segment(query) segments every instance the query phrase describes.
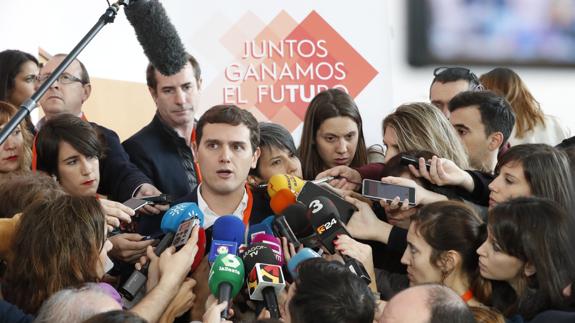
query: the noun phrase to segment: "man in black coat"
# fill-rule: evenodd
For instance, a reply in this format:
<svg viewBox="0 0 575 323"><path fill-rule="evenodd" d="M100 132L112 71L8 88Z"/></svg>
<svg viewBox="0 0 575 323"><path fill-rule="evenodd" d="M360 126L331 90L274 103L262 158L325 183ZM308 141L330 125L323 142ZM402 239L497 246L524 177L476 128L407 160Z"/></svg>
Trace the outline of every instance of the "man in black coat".
<svg viewBox="0 0 575 323"><path fill-rule="evenodd" d="M188 62L177 74L166 76L157 71L151 63L147 66L146 76L148 88L157 108L156 114L150 123L124 142L123 145L131 160L135 164L151 179L155 186L163 192L178 198L190 193L197 185L197 170L191 147L191 143L194 131L194 114L198 105L202 80L200 66L193 57L188 55Z"/></svg>

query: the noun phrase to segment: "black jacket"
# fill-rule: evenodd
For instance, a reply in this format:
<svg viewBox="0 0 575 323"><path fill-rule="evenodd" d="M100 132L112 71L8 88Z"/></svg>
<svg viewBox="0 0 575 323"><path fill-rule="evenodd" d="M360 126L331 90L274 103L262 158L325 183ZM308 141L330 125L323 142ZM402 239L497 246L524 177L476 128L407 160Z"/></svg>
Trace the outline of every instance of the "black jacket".
<svg viewBox="0 0 575 323"><path fill-rule="evenodd" d="M185 140L179 136L172 130L173 134L170 134L168 129L162 124L158 115L156 114L152 121L146 126L122 143L125 150L128 154L130 159L145 175L151 179L155 187L164 193L171 195L177 198L182 197L191 192L197 185L197 180L194 173L194 181L190 181L186 174L181 155L178 153L178 149L190 149L186 144ZM193 165L193 158L190 150L190 158L189 162Z"/></svg>

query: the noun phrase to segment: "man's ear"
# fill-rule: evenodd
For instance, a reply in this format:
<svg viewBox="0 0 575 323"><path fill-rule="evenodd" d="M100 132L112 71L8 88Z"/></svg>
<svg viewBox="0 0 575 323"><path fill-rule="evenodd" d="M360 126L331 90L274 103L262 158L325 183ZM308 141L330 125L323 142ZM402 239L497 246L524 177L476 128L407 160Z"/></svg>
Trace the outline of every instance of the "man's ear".
<svg viewBox="0 0 575 323"><path fill-rule="evenodd" d="M443 252L439 260L439 264L438 264L440 268L443 272L450 273L454 271L454 270L458 268L462 260L460 254L454 250L450 250Z"/></svg>
<svg viewBox="0 0 575 323"><path fill-rule="evenodd" d="M261 154L261 150L258 146L254 152L252 159L251 168L255 169L257 165L257 162Z"/></svg>
<svg viewBox="0 0 575 323"><path fill-rule="evenodd" d="M528 277L532 276L536 273L536 269L535 267L531 262L527 262L524 266L523 270L526 277Z"/></svg>
<svg viewBox="0 0 575 323"><path fill-rule="evenodd" d="M203 80L201 77L197 82L197 87L198 91L201 91L202 89Z"/></svg>
<svg viewBox="0 0 575 323"><path fill-rule="evenodd" d="M82 103L86 102L90 96L91 94L91 84L89 83L83 85L83 90Z"/></svg>
<svg viewBox="0 0 575 323"><path fill-rule="evenodd" d="M502 133L500 132L495 132L491 134L490 134L488 138L489 142L488 147L491 151L498 151L501 146L503 143L504 138Z"/></svg>
<svg viewBox="0 0 575 323"><path fill-rule="evenodd" d="M247 180L250 185L254 187L258 185L258 184L262 182L262 179L260 178L256 175L249 174Z"/></svg>

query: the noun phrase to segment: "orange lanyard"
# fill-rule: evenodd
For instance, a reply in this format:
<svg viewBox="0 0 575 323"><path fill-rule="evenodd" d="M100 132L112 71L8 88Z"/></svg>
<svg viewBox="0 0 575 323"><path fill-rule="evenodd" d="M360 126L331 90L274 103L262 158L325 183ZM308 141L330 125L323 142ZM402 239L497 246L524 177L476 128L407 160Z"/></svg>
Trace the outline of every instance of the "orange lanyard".
<svg viewBox="0 0 575 323"><path fill-rule="evenodd" d="M251 190L248 184L246 182L245 189L246 187L246 192L248 196L248 201L246 207L243 212L243 224L247 226L249 222L251 216L253 205L253 195Z"/></svg>
<svg viewBox="0 0 575 323"><path fill-rule="evenodd" d="M194 154L193 149L192 150L192 155L194 160L193 161L194 167L196 174L197 182L198 184L201 183L202 179L202 177L199 165L196 157ZM191 139L190 143L192 143L196 142L196 128L194 127L193 131L192 129Z"/></svg>
<svg viewBox="0 0 575 323"><path fill-rule="evenodd" d="M463 295L461 295L462 300L466 303L473 298L473 294L471 290L472 289L468 289Z"/></svg>

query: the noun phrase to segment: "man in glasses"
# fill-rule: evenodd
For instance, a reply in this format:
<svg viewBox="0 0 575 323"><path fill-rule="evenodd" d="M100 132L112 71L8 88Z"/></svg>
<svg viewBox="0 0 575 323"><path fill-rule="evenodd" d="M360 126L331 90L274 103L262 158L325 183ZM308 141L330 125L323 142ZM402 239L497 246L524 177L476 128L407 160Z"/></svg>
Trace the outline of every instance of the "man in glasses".
<svg viewBox="0 0 575 323"><path fill-rule="evenodd" d="M162 194L156 187L152 185L152 181L139 170L135 165L130 162L129 157L123 148L116 132L92 122L91 123L103 137L105 144L104 158L100 159L100 182L98 188L98 193L106 196L112 200L123 202L133 197L139 197L157 195ZM89 75L84 65L76 58L50 87L39 102L46 116L38 122L36 129L40 129L47 119L62 113L68 113L86 119L82 111L82 105L89 97L91 93L91 87ZM123 261L130 262L137 260L141 255L145 255L147 246L153 243L153 240L142 240L143 236L136 234L119 234L114 236L112 257ZM57 54L47 61L41 69L38 77L37 88L49 77L65 58L65 54ZM148 213L160 213L164 207L147 205L144 210ZM111 212L134 212L131 210L125 211L122 205L110 207Z"/></svg>
<svg viewBox="0 0 575 323"><path fill-rule="evenodd" d="M439 67L434 70L434 78L430 88L430 100L432 104L439 108L446 117L449 118L450 114L448 107L449 101L457 94L464 91L473 91L483 89L477 76L468 69L461 67Z"/></svg>

